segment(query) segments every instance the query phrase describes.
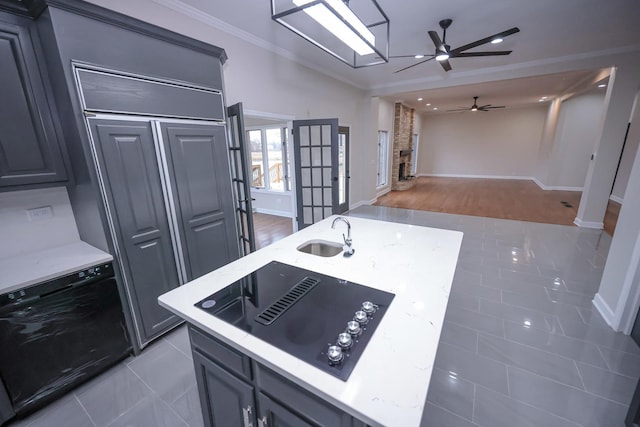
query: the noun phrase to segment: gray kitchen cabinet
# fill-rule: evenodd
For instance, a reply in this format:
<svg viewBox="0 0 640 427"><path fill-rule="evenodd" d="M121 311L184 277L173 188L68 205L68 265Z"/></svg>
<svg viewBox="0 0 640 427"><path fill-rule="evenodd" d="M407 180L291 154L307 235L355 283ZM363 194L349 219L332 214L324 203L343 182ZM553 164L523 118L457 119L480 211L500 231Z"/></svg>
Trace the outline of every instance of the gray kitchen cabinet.
<svg viewBox="0 0 640 427"><path fill-rule="evenodd" d="M284 427L316 427L320 426L343 427L364 427L365 424L258 363L252 360L247 356L190 325L189 332L204 423L207 427L231 426Z"/></svg>
<svg viewBox="0 0 640 427"><path fill-rule="evenodd" d="M156 156L152 131L150 122L133 122L109 120L91 120L91 130L97 149L97 157L105 186L107 201L113 216L115 234L122 252L121 258L125 276L128 283L127 292L136 313L140 331L146 338L152 337L178 322L179 318L159 306L155 300L160 295L180 285L178 269L174 261L169 222L165 209L159 168Z"/></svg>
<svg viewBox="0 0 640 427"><path fill-rule="evenodd" d="M13 189L19 185L32 185L52 183L67 180L67 176L55 124L55 112L48 99L41 73L46 74L44 65L37 60L36 51L29 29L30 24L29 20L0 12L0 81L0 91L2 98L0 105L0 189Z"/></svg>
<svg viewBox="0 0 640 427"><path fill-rule="evenodd" d="M177 324L180 319L157 304L158 296L238 258L232 195L226 151L225 129L221 126L134 120L90 119L89 123L106 200L118 248L128 297L132 305L140 342L145 343ZM153 127L161 129L162 139L158 140L154 135Z"/></svg>
<svg viewBox="0 0 640 427"><path fill-rule="evenodd" d="M239 254L235 224L235 218L225 130L224 126L162 123L161 128L166 148L171 185L175 190L175 198L178 206L177 213L182 246L185 250L187 280L192 280L218 268L238 258Z"/></svg>

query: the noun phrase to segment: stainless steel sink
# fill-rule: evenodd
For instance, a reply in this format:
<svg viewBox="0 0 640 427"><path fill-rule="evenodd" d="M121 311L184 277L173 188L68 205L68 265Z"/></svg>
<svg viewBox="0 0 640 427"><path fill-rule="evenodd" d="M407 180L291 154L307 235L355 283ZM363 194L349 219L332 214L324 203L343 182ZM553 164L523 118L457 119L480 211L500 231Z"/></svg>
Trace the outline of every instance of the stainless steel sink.
<svg viewBox="0 0 640 427"><path fill-rule="evenodd" d="M332 257L337 255L342 252L343 248L342 244L337 243L328 241L320 240L310 240L297 247L297 250L306 253L318 256L325 257Z"/></svg>

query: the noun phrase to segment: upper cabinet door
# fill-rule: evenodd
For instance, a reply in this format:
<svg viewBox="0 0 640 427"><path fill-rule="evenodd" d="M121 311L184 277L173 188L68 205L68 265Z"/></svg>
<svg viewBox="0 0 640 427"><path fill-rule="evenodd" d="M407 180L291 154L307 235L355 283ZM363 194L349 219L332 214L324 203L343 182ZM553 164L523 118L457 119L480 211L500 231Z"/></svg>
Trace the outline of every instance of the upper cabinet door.
<svg viewBox="0 0 640 427"><path fill-rule="evenodd" d="M21 26L0 22L0 93L2 97L0 104L0 187L48 183L63 181L67 179L59 145L52 119L52 112L48 103L39 67L28 30Z"/></svg>
<svg viewBox="0 0 640 427"><path fill-rule="evenodd" d="M235 220L235 206L232 190L225 127L217 125L199 125L162 123L161 128L166 157L166 167L169 173L178 223L183 246L186 250L185 259L187 280L192 280L233 261L239 258L239 248L238 235Z"/></svg>

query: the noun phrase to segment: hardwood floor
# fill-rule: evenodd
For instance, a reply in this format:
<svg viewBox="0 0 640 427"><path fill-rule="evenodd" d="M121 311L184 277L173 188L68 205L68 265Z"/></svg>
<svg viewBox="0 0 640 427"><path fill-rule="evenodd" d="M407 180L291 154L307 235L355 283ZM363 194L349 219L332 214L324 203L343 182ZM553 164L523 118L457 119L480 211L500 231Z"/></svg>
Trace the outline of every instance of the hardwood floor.
<svg viewBox="0 0 640 427"><path fill-rule="evenodd" d="M260 249L293 233L293 227L291 218L258 213L253 213L254 224L254 228L256 244L256 249Z"/></svg>
<svg viewBox="0 0 640 427"><path fill-rule="evenodd" d="M567 191L544 191L533 182L528 180L478 179L464 178L420 177L417 183L412 189L403 191L393 191L379 197L375 205L382 206L496 218L565 225L572 225L580 202L581 192ZM620 207L616 202L610 202L605 219L605 231L612 236Z"/></svg>

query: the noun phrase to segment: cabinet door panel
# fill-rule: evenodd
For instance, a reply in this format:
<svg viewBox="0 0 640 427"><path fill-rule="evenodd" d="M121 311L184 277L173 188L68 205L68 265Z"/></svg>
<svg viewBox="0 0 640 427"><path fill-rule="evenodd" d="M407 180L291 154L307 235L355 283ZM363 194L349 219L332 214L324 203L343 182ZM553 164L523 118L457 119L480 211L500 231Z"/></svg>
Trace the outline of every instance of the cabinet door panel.
<svg viewBox="0 0 640 427"><path fill-rule="evenodd" d="M239 379L195 350L193 356L197 382L205 426L210 427L244 426L250 423L255 426L253 387L249 384Z"/></svg>
<svg viewBox="0 0 640 427"><path fill-rule="evenodd" d="M162 131L170 178L175 189L174 196L184 246L187 252L186 256L188 279L192 280L238 258L239 254L225 132L224 127L212 125L184 125L162 124Z"/></svg>
<svg viewBox="0 0 640 427"><path fill-rule="evenodd" d="M31 40L27 30L18 26L0 23L0 89L2 100L0 107L0 187L18 185L44 183L66 180L66 175L50 111Z"/></svg>
<svg viewBox="0 0 640 427"><path fill-rule="evenodd" d="M258 404L259 409L258 418L260 420L258 425L261 427L317 427L307 422L274 401L264 394L260 392L258 395Z"/></svg>
<svg viewBox="0 0 640 427"><path fill-rule="evenodd" d="M110 207L111 214L116 223L116 234L123 254L128 288L137 309L135 317L143 331L145 341L178 322L178 318L158 305L156 297L180 285L170 236L168 220L165 209L160 177L150 124L118 121L91 120L91 129Z"/></svg>

